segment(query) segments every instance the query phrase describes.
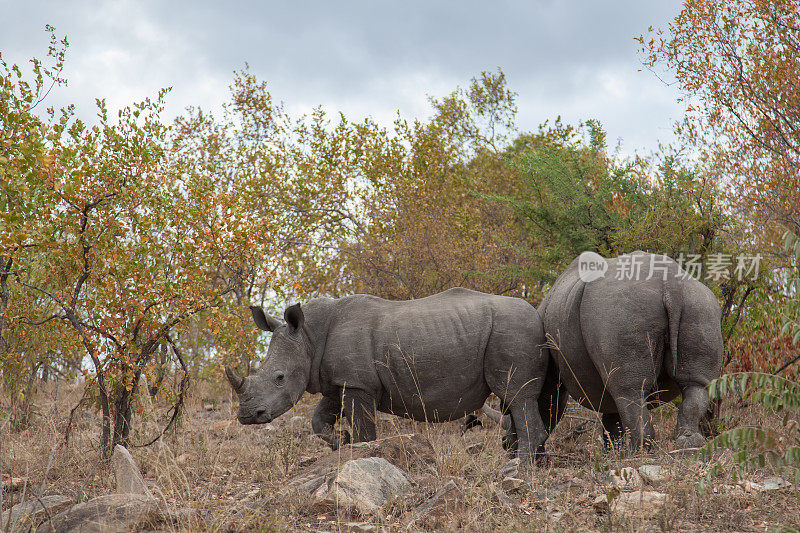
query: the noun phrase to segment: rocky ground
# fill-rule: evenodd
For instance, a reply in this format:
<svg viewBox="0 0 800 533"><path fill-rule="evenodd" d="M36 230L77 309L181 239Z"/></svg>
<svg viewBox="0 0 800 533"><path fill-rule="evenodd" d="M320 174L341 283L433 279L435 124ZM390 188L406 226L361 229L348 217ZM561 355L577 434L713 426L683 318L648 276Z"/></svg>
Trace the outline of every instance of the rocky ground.
<svg viewBox="0 0 800 533"><path fill-rule="evenodd" d="M330 450L311 434L309 417L316 400L308 396L281 418L264 426L240 426L233 416L231 400L222 389L196 392L177 431L153 446L118 451L109 465L99 461L97 414L90 410L82 413L68 444L64 444L63 431L70 406L76 403L78 391L42 392L31 425L20 431L3 430L0 445L0 468L4 476L2 532L11 516L15 531L90 531L160 530L223 531L300 530L304 531L529 530L664 530L761 531L784 527L800 528L800 493L796 483L767 468L754 472L745 480L734 479L728 468L711 482L708 492L700 494L697 484L712 466L672 450L676 408L668 404L654 413L661 446L649 453L630 457L603 450L598 423L594 415L573 405L548 442L549 464L521 473L500 447L501 428L494 422L482 416L483 425L462 434L460 422L426 425L380 414L378 426L379 441ZM755 420L768 423L776 415L728 405L722 411L722 423L729 426ZM134 442L142 442L158 428L155 405L141 405ZM724 454L717 458L727 465L732 459Z"/></svg>

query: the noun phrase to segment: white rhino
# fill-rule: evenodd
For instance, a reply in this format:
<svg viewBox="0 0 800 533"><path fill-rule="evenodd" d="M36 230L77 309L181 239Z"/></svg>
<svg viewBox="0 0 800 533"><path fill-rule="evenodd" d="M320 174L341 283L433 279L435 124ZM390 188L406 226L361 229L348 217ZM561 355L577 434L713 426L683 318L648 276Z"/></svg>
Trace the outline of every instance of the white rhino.
<svg viewBox="0 0 800 533"><path fill-rule="evenodd" d="M250 307L257 327L273 334L264 364L253 374L243 379L227 367L228 378L239 398L238 420L243 424L268 423L294 405L306 391L323 395L311 421L314 432L335 448L350 441L350 434L333 432L341 412L349 420L354 442L375 440L375 410L418 420L437 422L457 419L480 408L491 392L500 398L504 412L511 414L520 458L529 464L541 450L548 434L537 406L547 371L548 359L541 319L536 309L524 300L457 288L413 301L389 301L366 295L354 295L336 299L320 298L288 307L284 312L285 325L266 315L260 307Z"/></svg>
<svg viewBox="0 0 800 533"><path fill-rule="evenodd" d="M558 349L551 346L550 352L560 371L560 377L570 394L581 404L602 413L602 421L608 437L620 437L620 423L629 436L629 445L635 448L654 439L655 435L648 408L682 395L677 421L677 446L694 448L703 442L699 424L709 411L708 383L720 375L723 355L720 306L713 292L702 283L690 277L671 258L640 252L608 260L608 270L603 277L586 283L579 274L579 258L575 259L556 281L539 307L547 337ZM619 270L621 266L639 263L639 267L628 272Z"/></svg>

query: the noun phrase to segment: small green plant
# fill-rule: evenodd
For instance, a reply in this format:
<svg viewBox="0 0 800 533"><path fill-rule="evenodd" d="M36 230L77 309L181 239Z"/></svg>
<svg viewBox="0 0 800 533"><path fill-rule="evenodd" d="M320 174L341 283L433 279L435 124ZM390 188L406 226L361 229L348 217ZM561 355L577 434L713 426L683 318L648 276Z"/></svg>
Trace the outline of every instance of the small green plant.
<svg viewBox="0 0 800 533"><path fill-rule="evenodd" d="M700 457L705 460L711 459L718 450L727 449L733 452L734 465L731 470L735 483L745 472L769 465L798 481L800 477L800 426L797 419L797 411L800 406L800 383L776 375L763 373L735 373L722 376L709 384L709 391L712 399L720 398L729 392L749 393L750 400L778 413L784 413L781 423L771 427L749 426L740 426L724 432L705 445L700 451ZM705 490L712 478L721 472L723 465L718 461L701 482L701 490Z"/></svg>

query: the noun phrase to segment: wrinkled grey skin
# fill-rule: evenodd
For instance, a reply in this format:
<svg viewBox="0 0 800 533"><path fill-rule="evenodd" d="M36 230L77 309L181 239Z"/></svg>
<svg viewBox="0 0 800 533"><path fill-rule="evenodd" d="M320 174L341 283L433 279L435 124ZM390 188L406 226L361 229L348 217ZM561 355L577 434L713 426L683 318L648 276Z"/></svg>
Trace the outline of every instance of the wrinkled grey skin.
<svg viewBox="0 0 800 533"><path fill-rule="evenodd" d="M677 446L681 448L700 446L703 440L699 425L709 411L709 399L706 386L721 373L723 343L720 326L721 309L712 291L695 279L675 277L684 274L677 263L665 256L634 252L641 269L638 281L616 279L620 258L608 260L609 267L604 277L587 283L579 279L577 258L558 279L539 307L548 337L559 349L549 349L558 366L560 377L570 394L584 406L601 412L607 439L620 437L620 423L628 437L628 445L634 449L653 440L655 435L648 408L682 395L677 421ZM653 269L653 276L648 280L652 257L668 265L666 280L660 268Z"/></svg>
<svg viewBox="0 0 800 533"><path fill-rule="evenodd" d="M452 421L480 408L490 393L496 394L512 418L520 459L530 463L541 449L548 435L537 405L544 383L549 358L538 311L524 300L486 294L458 288L413 301L389 301L364 294L335 299L320 298L285 309L285 325L264 314L260 307L251 307L256 326L273 334L266 360L257 372L243 379L226 368L230 382L240 399L238 418L242 424L268 423L297 403L304 391L323 394L312 418L313 431L335 449L351 440L347 432L334 432L334 425L342 413L349 421L355 442L375 440L375 410L422 421Z"/></svg>

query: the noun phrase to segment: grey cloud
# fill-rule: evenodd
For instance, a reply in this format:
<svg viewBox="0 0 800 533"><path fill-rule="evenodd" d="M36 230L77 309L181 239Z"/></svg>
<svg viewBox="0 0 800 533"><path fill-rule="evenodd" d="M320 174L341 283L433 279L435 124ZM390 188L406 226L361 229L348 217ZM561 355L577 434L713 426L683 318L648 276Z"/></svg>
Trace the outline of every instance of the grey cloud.
<svg viewBox="0 0 800 533"><path fill-rule="evenodd" d="M308 109L317 104L385 120L399 110L408 117L427 113L426 94L441 96L483 70L504 69L512 89L520 93L520 128L533 130L542 120L559 115L606 116L611 136L653 147L681 110L649 72L635 72L641 67L633 38L651 26L663 26L678 11L680 3L633 0L614 2L519 1L393 2L360 0L355 2L188 2L0 2L0 18L16 21L0 33L0 50L17 62L46 51L43 24L51 23L72 42L66 73L74 83L53 98L53 103L78 102L82 113L90 113L94 97L106 96L118 106L154 93L159 87L173 85L169 111L174 114L190 103L213 107L226 99L232 71L248 62L256 76L269 82L275 95L291 108ZM628 95L615 95L600 83L602 76L610 74L626 81Z"/></svg>

